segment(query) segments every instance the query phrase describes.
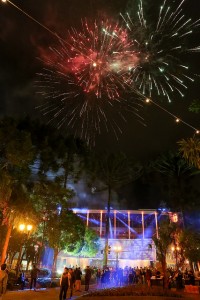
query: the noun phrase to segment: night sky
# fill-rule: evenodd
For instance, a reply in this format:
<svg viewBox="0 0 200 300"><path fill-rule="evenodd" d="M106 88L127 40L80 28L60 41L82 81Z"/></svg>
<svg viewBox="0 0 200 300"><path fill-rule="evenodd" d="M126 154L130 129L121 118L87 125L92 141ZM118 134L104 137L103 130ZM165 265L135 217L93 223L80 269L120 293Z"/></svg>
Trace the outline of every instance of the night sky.
<svg viewBox="0 0 200 300"><path fill-rule="evenodd" d="M42 49L46 49L51 46L56 46L58 42L50 33L8 3L0 2L0 75L0 111L2 115L23 116L28 114L39 118L41 122L46 121L39 111L35 109L42 101L36 94L34 83L36 79L36 73L41 71L42 67L42 63L37 59ZM141 112L147 126L141 125L132 114L127 113L126 117L126 121L122 126L123 131L117 140L112 132L103 130L102 134L96 138L95 150L123 151L132 156L137 160L144 161L150 158L154 158L159 154L170 149L176 149L178 140L184 138L193 136L194 130L182 124L177 125L174 118L153 105L145 105ZM43 24L64 38L68 29L72 26L80 26L80 19L85 17L90 18L99 17L118 18L120 12L124 12L132 6L132 1L108 0L90 0L85 1L81 0L61 0L57 1L53 0L24 0L16 1L13 2ZM200 90L199 79L197 78L196 82L190 85L184 98L176 96L169 105L166 100L160 103L165 108L173 114L179 117L189 124L196 128L200 128L199 116L188 111L188 107L192 100L199 99ZM196 19L200 17L200 0L188 0L185 6L186 13ZM195 74L199 74L200 60L200 54L194 54L190 60L191 67ZM200 44L199 34L194 37L197 41L196 45ZM145 5L148 6L152 1L145 0ZM63 127L62 131L67 133L67 128Z"/></svg>

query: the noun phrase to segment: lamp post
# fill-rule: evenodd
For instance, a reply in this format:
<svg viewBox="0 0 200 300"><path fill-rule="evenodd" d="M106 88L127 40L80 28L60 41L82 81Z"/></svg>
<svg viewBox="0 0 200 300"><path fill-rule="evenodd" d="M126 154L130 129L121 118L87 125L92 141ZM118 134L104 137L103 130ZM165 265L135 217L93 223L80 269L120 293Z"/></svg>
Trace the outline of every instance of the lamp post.
<svg viewBox="0 0 200 300"><path fill-rule="evenodd" d="M119 254L121 251L121 246L114 246L113 248L116 254L116 269L118 269L119 263Z"/></svg>
<svg viewBox="0 0 200 300"><path fill-rule="evenodd" d="M22 224L20 224L19 227L19 231L23 234L25 234L25 238L23 238L22 243L21 241L20 247L17 263L17 275L16 273L17 277L20 270L21 260L21 259L23 247L25 240L26 238L27 240L33 227L31 224L26 224L28 225Z"/></svg>

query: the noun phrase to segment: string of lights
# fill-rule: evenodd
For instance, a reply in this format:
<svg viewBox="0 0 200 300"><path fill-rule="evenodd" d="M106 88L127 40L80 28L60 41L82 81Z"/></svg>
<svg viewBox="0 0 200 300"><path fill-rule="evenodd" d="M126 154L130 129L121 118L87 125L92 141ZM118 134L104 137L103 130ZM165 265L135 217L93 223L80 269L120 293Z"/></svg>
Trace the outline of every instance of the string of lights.
<svg viewBox="0 0 200 300"><path fill-rule="evenodd" d="M156 106L163 111L172 117L173 117L173 118L177 124L179 123L183 123L185 125L189 127L195 131L195 134L199 134L200 132L199 130L190 124L186 122L182 119L169 111L165 108L161 106L161 105L149 98L146 98L145 101L147 103L151 103Z"/></svg>

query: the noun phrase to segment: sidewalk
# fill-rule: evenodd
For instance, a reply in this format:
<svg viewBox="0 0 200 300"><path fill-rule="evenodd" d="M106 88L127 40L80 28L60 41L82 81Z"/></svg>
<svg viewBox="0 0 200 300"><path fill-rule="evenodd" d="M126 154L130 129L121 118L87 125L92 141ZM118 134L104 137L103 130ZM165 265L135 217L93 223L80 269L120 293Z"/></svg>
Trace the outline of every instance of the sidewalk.
<svg viewBox="0 0 200 300"><path fill-rule="evenodd" d="M7 291L5 295L3 296L3 300L57 300L55 299L59 300L59 294L60 288L50 288L46 289L37 289L36 291L32 290L30 291L29 289L13 291ZM87 294L84 290L84 286L82 286L82 292L75 292L75 290L71 299L72 300L76 299L85 294ZM90 290L94 290L96 289L96 285L91 285L91 286ZM69 290L67 294L67 299L69 299Z"/></svg>
<svg viewBox="0 0 200 300"><path fill-rule="evenodd" d="M3 300L59 300L59 294L60 288L50 288L46 289L41 289L35 290L37 291L26 289L28 290L9 291L3 296ZM109 300L107 299L116 300L120 299L127 300L149 300L159 300L157 299L169 300L173 298L162 296L164 297L152 296L120 296L110 296L112 297L106 296L101 296L97 297L96 297L92 299L94 300ZM195 300L200 299L200 295L190 294L183 294L183 300ZM73 300L80 298L83 295L85 295L88 293L84 291L84 286L82 286L82 292L74 292L73 297L70 299ZM90 291L95 290L96 290L96 285L91 285L90 287ZM93 298L90 297L86 298L82 298L86 300L90 300ZM69 290L67 294L67 299L69 299Z"/></svg>

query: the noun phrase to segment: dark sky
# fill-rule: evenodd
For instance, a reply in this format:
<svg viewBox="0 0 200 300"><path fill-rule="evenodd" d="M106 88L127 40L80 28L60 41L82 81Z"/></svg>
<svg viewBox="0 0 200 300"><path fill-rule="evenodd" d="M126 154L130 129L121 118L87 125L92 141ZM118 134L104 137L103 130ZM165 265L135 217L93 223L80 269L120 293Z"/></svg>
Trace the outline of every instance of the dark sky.
<svg viewBox="0 0 200 300"><path fill-rule="evenodd" d="M39 117L41 121L45 121L44 117L35 109L41 102L36 95L34 84L37 72L41 71L42 65L37 59L41 50L57 44L56 38L43 28L8 3L0 2L0 95L1 99L0 104L0 111L2 115L24 115L28 114ZM177 125L172 117L160 109L153 105L146 105L141 112L147 126L143 126L138 122L133 114L126 114L126 121L122 126L122 134L116 139L111 131L103 132L101 136L96 138L96 145L95 150L104 149L112 151L121 150L135 157L136 160L144 160L155 157L162 152L171 149L176 149L177 141L183 138L193 136L195 131L183 124ZM57 1L53 0L22 0L18 1L14 0L13 2L33 17L52 30L58 33L64 39L68 29L72 26L79 26L81 18L85 17L90 18L95 16L113 18L118 16L120 11L124 12L126 9L131 7L131 1L111 0L61 0ZM200 90L199 77L195 83L191 84L188 89L185 98L175 97L170 105L166 101L159 104L170 112L196 128L200 128L199 116L188 111L188 107L192 100L199 99ZM188 0L185 8L188 15L193 16L196 20L200 15L200 0ZM198 73L200 65L200 54L194 54L190 62L195 74ZM200 42L199 35L196 35L197 44ZM153 1L145 1L146 7ZM62 127L63 132L68 128Z"/></svg>

